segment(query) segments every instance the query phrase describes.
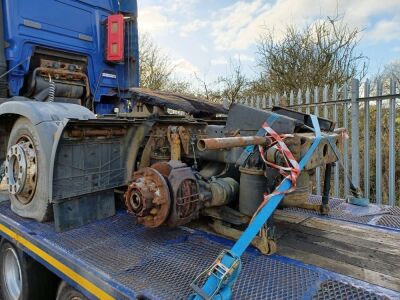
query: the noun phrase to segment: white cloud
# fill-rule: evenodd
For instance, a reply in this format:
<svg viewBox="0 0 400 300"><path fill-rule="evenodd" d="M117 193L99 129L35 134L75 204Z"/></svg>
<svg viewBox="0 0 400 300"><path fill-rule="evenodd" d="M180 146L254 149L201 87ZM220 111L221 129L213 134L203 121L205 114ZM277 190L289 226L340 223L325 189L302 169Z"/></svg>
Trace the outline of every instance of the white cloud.
<svg viewBox="0 0 400 300"><path fill-rule="evenodd" d="M200 48L203 52L208 53L209 51L209 49L206 45L202 44L201 43Z"/></svg>
<svg viewBox="0 0 400 300"><path fill-rule="evenodd" d="M183 25L179 28L181 29L180 34L182 37L186 37L187 36L191 33L195 32L202 28L206 27L209 23L208 21L202 20L195 20L191 22Z"/></svg>
<svg viewBox="0 0 400 300"><path fill-rule="evenodd" d="M215 13L212 24L214 41L218 50L237 49L246 49L256 41L262 31L266 28L273 30L279 39L280 35L289 24L300 27L307 23L312 22L319 18L327 16L343 15L346 22L356 27L370 29L372 16L381 17L385 13L390 18L397 14L400 18L400 0L341 0L337 1L329 0L277 0L273 5L267 4L262 0L255 0L251 1L239 1ZM393 24L381 24L381 29L392 28ZM395 35L387 32L385 34L389 35L387 41Z"/></svg>
<svg viewBox="0 0 400 300"><path fill-rule="evenodd" d="M167 10L168 9L171 11L178 11L181 13L190 13L192 6L199 2L199 0L170 0L167 6Z"/></svg>
<svg viewBox="0 0 400 300"><path fill-rule="evenodd" d="M212 59L210 63L215 66L216 65L226 65L228 64L228 60L225 58L222 57L218 58Z"/></svg>
<svg viewBox="0 0 400 300"><path fill-rule="evenodd" d="M176 26L177 22L167 17L163 12L164 8L160 6L147 6L149 7L144 7L139 10L138 22L140 31L145 32L154 33L168 29L174 28Z"/></svg>
<svg viewBox="0 0 400 300"><path fill-rule="evenodd" d="M212 24L213 31L216 47L221 50L233 48L240 48L237 39L240 38L241 31L251 25L257 12L263 7L262 0L256 0L252 2L244 2L240 1L228 7L222 9L214 15L215 19Z"/></svg>
<svg viewBox="0 0 400 300"><path fill-rule="evenodd" d="M244 54L242 54L238 53L234 55L234 59L239 60L243 62L254 62L255 60L255 58L251 56Z"/></svg>
<svg viewBox="0 0 400 300"><path fill-rule="evenodd" d="M182 58L179 59L173 62L173 64L175 67L174 71L179 74L182 75L192 75L199 72L199 70L197 67L187 60Z"/></svg>
<svg viewBox="0 0 400 300"><path fill-rule="evenodd" d="M380 21L375 25L373 29L369 31L367 35L367 39L373 41L373 42L384 41L389 41L397 39L400 39L400 18L397 20L394 19L390 20L384 20Z"/></svg>

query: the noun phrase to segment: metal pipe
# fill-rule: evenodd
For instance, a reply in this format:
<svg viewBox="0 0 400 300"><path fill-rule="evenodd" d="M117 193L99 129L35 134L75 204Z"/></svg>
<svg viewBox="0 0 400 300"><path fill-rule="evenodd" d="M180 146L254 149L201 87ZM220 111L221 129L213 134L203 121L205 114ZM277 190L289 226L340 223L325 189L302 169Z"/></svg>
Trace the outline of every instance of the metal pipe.
<svg viewBox="0 0 400 300"><path fill-rule="evenodd" d="M382 145L382 101L378 100L376 104L376 203L380 205L382 204L382 151L381 153ZM377 91L378 95L382 95L383 85L379 79L377 82Z"/></svg>
<svg viewBox="0 0 400 300"><path fill-rule="evenodd" d="M364 196L368 199L370 196L370 157L369 153L370 147L370 105L369 101L366 101L364 105L364 161ZM370 94L370 84L368 80L364 83L364 98L368 98Z"/></svg>
<svg viewBox="0 0 400 300"><path fill-rule="evenodd" d="M359 96L359 81L356 79L352 79L351 100L351 158L351 165L352 181L355 186L360 186L359 162L360 158L359 145L359 103L356 101ZM368 115L364 117L369 117Z"/></svg>
<svg viewBox="0 0 400 300"><path fill-rule="evenodd" d="M343 154L343 166L344 174L348 174L349 172L349 143L348 139L344 139ZM348 128L348 104L349 103L345 102L342 108L343 110L343 126L344 128ZM344 188L344 197L347 197L349 193L349 181L347 177L346 176L343 180ZM348 95L348 85L346 82L343 86L343 98L347 99Z"/></svg>
<svg viewBox="0 0 400 300"><path fill-rule="evenodd" d="M389 205L395 206L396 198L396 185L395 180L396 182L395 174L396 170L395 147L395 138L396 116L396 98L391 98L389 103L390 107L389 112L389 200ZM393 95L396 91L396 81L391 77L390 84L390 91Z"/></svg>
<svg viewBox="0 0 400 300"><path fill-rule="evenodd" d="M68 132L68 136L71 137L77 138L90 137L107 137L118 136L122 136L126 135L127 131L128 130L124 129L120 128L121 129L72 129L72 130Z"/></svg>
<svg viewBox="0 0 400 300"><path fill-rule="evenodd" d="M356 99L359 103L375 101L381 100L385 100L393 98L399 98L400 94L398 93L395 93L387 95L370 96ZM341 98L343 99L333 100L327 101L326 103L322 103L312 104L312 106L319 105L317 106L334 105L345 103L345 102L350 103L352 99L350 98ZM301 108L305 107L310 104L304 103L300 103L298 104L294 104L287 107L292 109L297 108Z"/></svg>
<svg viewBox="0 0 400 300"><path fill-rule="evenodd" d="M339 185L340 187L339 176L339 169L340 167L339 162L337 162L335 163L334 174L334 195L337 199L339 196L340 192ZM333 119L337 127L338 125L338 105L335 103L334 106L333 115ZM337 99L337 85L335 84L333 88L333 97L334 101L338 100Z"/></svg>
<svg viewBox="0 0 400 300"><path fill-rule="evenodd" d="M315 172L316 184L316 193L317 195L321 195L321 168L319 167L317 167ZM314 89L314 103L317 104L319 103L319 89L320 88L316 87ZM318 105L315 105L314 110L314 115L318 117L319 115L319 110Z"/></svg>
<svg viewBox="0 0 400 300"><path fill-rule="evenodd" d="M256 145L269 146L273 143L270 138L259 136L247 136L245 137L234 137L216 138L200 139L197 144L198 149L201 151L209 150L228 149L238 147L243 147L251 145Z"/></svg>

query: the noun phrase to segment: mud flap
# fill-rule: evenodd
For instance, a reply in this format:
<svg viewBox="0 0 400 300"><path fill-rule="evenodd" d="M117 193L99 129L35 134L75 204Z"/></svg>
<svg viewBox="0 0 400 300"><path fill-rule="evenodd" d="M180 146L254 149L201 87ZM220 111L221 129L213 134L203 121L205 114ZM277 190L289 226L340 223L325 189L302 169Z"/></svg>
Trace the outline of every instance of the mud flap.
<svg viewBox="0 0 400 300"><path fill-rule="evenodd" d="M115 207L114 190L107 190L105 191L99 192L82 196L64 200L53 204L54 217L55 227L56 231L60 232L75 228L84 225L93 221L100 220L115 215L116 211Z"/></svg>

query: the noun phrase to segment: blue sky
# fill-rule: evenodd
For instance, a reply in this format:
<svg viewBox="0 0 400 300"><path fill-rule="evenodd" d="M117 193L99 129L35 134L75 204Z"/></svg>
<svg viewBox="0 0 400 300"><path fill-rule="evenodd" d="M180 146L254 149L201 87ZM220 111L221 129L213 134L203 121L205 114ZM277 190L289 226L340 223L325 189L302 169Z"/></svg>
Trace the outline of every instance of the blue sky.
<svg viewBox="0 0 400 300"><path fill-rule="evenodd" d="M255 44L264 26L274 30L278 39L286 26L292 24L301 27L316 21L322 17L335 15L337 11L344 16L344 20L352 26L364 29L359 49L362 53L370 58L369 75L373 74L391 61L400 59L400 0L257 0L239 1L215 0L138 0L139 10L139 31L149 33L155 41L171 58L177 66L176 71L179 76L194 81L194 72L200 77L210 82L229 71L229 60L240 58L241 62L246 73L251 77L256 69L255 56Z"/></svg>

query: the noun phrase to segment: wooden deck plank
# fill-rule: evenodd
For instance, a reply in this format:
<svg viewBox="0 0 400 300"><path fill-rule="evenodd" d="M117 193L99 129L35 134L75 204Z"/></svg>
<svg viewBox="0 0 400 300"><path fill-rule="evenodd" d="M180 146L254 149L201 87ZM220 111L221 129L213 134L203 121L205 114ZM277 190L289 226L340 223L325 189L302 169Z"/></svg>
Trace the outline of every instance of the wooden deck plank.
<svg viewBox="0 0 400 300"><path fill-rule="evenodd" d="M383 255L385 254L398 259L400 258L400 246L395 247L390 245L386 245L382 246L382 244L376 241L372 241L365 239L361 236L355 237L323 230L313 228L304 226L300 226L282 221L276 223L280 230L279 231L287 232L289 231L306 233L313 236L326 238L336 245L352 245L357 246L364 247L373 251L379 252ZM284 235L281 232L280 235Z"/></svg>
<svg viewBox="0 0 400 300"><path fill-rule="evenodd" d="M386 230L375 227L365 225L361 225L345 221L330 219L323 219L315 217L311 217L301 223L304 226L338 233L350 236L358 237L362 236L365 240L366 239L396 246L400 246L400 233L394 231L390 232Z"/></svg>
<svg viewBox="0 0 400 300"><path fill-rule="evenodd" d="M303 251L290 247L279 245L278 248L278 254L294 259L299 260L305 263L317 266L323 268L345 275L371 283L379 286L397 291L400 291L400 279L389 275L366 269L332 259L319 255Z"/></svg>
<svg viewBox="0 0 400 300"><path fill-rule="evenodd" d="M318 218L313 216L307 216L290 212L277 211L274 215L275 223L278 229L278 254L299 260L305 263L317 266L345 275L349 276L400 292L400 233L339 220Z"/></svg>
<svg viewBox="0 0 400 300"><path fill-rule="evenodd" d="M324 219L316 217L307 217L300 222L301 218L297 218L287 214L287 212L276 212L273 219L280 221L285 221L289 223L301 224L302 226L322 230L341 235L345 235L351 237L361 237L366 240L379 243L390 246L393 248L400 248L400 232L390 232L386 230L370 226L360 224L357 224L345 221L333 219Z"/></svg>
<svg viewBox="0 0 400 300"><path fill-rule="evenodd" d="M310 253L316 254L337 261L353 265L358 267L385 274L389 274L392 276L400 279L400 263L398 257L384 253L375 251L364 247L352 245L344 242L332 241L328 239L314 236L299 232L293 232L293 230L279 240L277 244L290 247Z"/></svg>

